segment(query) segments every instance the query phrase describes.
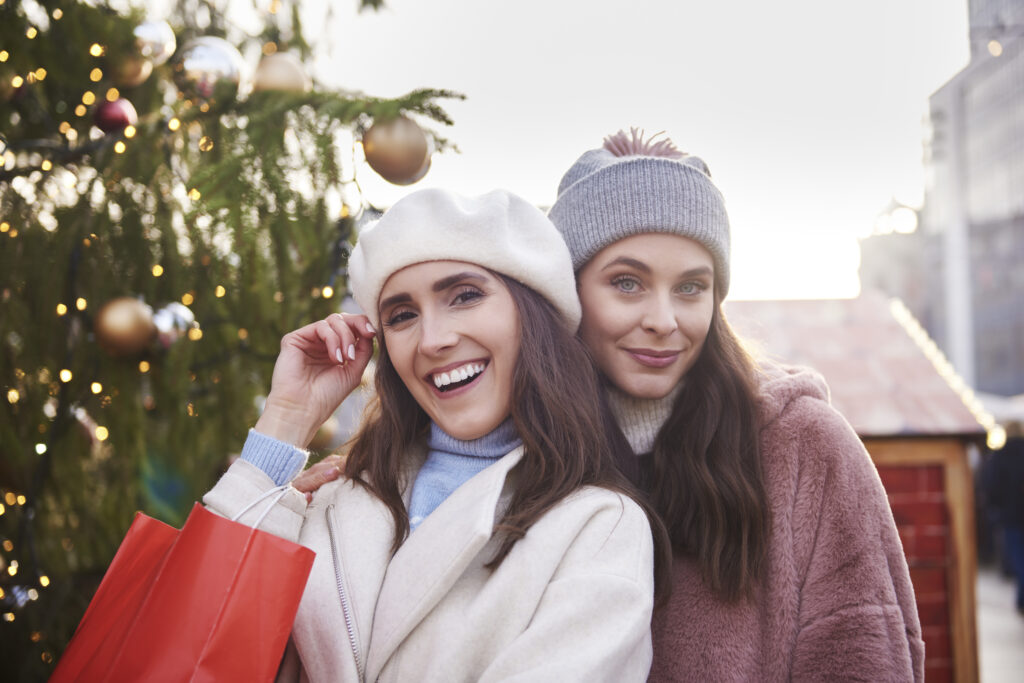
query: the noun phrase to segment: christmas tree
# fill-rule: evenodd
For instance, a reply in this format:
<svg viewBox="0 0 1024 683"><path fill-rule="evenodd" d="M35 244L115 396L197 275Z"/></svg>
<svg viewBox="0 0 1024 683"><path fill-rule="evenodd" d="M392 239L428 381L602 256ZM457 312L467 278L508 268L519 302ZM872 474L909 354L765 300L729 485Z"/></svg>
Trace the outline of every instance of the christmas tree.
<svg viewBox="0 0 1024 683"><path fill-rule="evenodd" d="M243 7L247 28L232 22L231 0L180 0L165 21L147 17L144 7L98 0L77 2L0 0L0 522L0 663L6 680L44 680L53 669L137 509L177 526L236 453L256 416L283 333L338 309L345 292L345 260L361 219L375 212L361 197L355 174L364 159L389 182L413 183L429 169L430 154L449 145L414 119L451 124L436 100L458 95L426 88L392 100L318 87L303 68L318 46L304 34L298 0L259 0ZM359 9L376 8L380 0L362 0Z"/></svg>

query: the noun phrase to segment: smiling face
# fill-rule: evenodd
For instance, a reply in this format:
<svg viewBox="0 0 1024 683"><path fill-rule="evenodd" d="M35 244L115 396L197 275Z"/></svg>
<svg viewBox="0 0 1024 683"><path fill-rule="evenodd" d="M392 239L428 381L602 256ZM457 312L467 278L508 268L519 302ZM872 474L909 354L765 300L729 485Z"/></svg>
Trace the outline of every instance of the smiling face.
<svg viewBox="0 0 1024 683"><path fill-rule="evenodd" d="M581 269L578 276L578 286L583 312L580 334L600 369L616 387L633 397L651 399L667 396L693 365L698 357L708 333L714 308L714 262L709 252L696 241L674 234L646 233L625 238L604 248Z"/></svg>
<svg viewBox="0 0 1024 683"><path fill-rule="evenodd" d="M431 261L408 266L391 275L380 292L379 311L385 345L395 370L418 404L443 431L456 439L469 440L485 436L508 417L511 409L512 379L520 348L520 325L518 311L509 291L497 276L482 267L455 261Z"/></svg>

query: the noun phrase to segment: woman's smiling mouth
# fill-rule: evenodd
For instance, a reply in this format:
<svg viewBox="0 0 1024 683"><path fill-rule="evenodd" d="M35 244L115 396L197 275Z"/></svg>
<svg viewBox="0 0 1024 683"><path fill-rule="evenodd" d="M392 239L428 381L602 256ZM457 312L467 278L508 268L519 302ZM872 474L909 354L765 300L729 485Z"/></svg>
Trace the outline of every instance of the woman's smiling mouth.
<svg viewBox="0 0 1024 683"><path fill-rule="evenodd" d="M479 361L471 361L447 368L443 371L434 371L429 376L438 392L447 393L469 385L482 373L487 366L487 362Z"/></svg>
<svg viewBox="0 0 1024 683"><path fill-rule="evenodd" d="M624 350L637 362L645 366L655 368L664 368L669 366L676 362L682 351L674 350L658 350L642 348L628 348Z"/></svg>

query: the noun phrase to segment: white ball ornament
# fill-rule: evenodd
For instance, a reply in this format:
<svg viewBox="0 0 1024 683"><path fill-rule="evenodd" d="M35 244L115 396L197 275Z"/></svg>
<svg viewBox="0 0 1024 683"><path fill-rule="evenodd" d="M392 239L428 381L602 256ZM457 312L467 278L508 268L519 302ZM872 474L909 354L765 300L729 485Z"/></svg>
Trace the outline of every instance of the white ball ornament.
<svg viewBox="0 0 1024 683"><path fill-rule="evenodd" d="M195 39L184 46L177 56L174 66L174 80L181 93L187 98L204 102L219 97L232 100L237 96L245 68L244 60L238 50L229 42L220 38L207 36Z"/></svg>
<svg viewBox="0 0 1024 683"><path fill-rule="evenodd" d="M285 52L278 52L262 58L255 72L253 79L253 91L262 91L308 92L312 87L312 82L301 59L293 53Z"/></svg>
<svg viewBox="0 0 1024 683"><path fill-rule="evenodd" d="M133 32L136 42L137 49L142 57L148 60L155 66L159 66L165 63L173 54L176 48L176 40L173 30L166 21L150 21L138 25Z"/></svg>

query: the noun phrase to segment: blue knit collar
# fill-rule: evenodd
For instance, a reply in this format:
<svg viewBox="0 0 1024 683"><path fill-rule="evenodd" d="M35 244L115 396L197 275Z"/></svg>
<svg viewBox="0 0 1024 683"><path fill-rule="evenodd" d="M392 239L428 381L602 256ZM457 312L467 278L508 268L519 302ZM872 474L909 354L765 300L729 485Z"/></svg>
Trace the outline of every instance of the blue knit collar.
<svg viewBox="0 0 1024 683"><path fill-rule="evenodd" d="M429 450L476 457L493 458L503 456L521 444L521 440L516 430L511 416L487 434L474 440L459 440L446 433L435 423L431 422L431 429L427 444Z"/></svg>

